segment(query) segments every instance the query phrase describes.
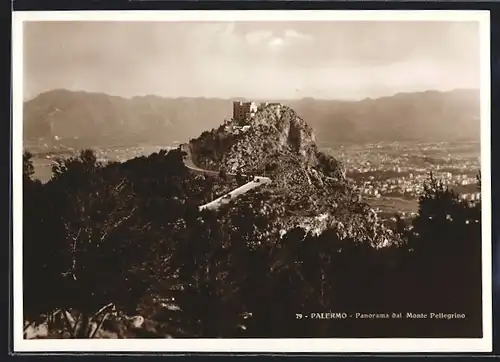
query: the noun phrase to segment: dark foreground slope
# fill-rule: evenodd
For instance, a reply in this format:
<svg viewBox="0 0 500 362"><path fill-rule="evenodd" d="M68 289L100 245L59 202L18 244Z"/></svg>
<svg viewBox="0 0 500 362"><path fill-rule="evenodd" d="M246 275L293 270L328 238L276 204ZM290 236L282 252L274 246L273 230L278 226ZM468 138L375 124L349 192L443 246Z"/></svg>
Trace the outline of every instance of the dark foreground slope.
<svg viewBox="0 0 500 362"><path fill-rule="evenodd" d="M467 204L431 179L420 202L419 216L408 226L386 231L386 236L401 241L382 248L373 247L381 229L375 215L365 211L352 209L355 204L338 204L337 211L345 214L344 221L329 224L313 233L306 225L297 228L283 224L296 196L269 189L263 193L251 193L217 212L199 212L197 206L221 192L230 180L194 174L183 166L181 153L173 151L135 159L123 164L100 165L89 151L74 159L65 161L55 171L55 177L45 185L31 179L30 159L25 157L23 225L24 260L23 264L24 314L29 338L54 338L221 337L481 337L481 203ZM412 320L406 317L406 313L442 314L441 318ZM323 320L318 311L346 313L346 318ZM393 313L404 313L402 318L391 317ZM60 311L68 313L71 318L62 318ZM36 334L30 323L39 327Z"/></svg>
<svg viewBox="0 0 500 362"><path fill-rule="evenodd" d="M129 338L138 337L173 338L400 337L480 337L482 325L481 296L481 202L467 203L433 178L426 183L416 218L407 225L400 221L392 228L382 224L375 213L362 203L343 176L342 165L318 152L312 130L292 109L269 107L245 122L245 132L240 125L227 124L204 134L190 143L199 165L215 170L236 171L236 177L227 177L227 172L201 174L185 167L182 150L164 151L122 163L101 164L91 151L83 151L80 156L56 162L53 178L45 184L32 180L33 166L28 155L24 158L23 179L23 304L26 327L31 323L45 327L44 338ZM239 185L242 171L267 173L273 182L245 194L216 211L200 211L197 207ZM330 311L341 315L340 319L323 319L318 313ZM411 319L406 313L426 314L429 318Z"/></svg>

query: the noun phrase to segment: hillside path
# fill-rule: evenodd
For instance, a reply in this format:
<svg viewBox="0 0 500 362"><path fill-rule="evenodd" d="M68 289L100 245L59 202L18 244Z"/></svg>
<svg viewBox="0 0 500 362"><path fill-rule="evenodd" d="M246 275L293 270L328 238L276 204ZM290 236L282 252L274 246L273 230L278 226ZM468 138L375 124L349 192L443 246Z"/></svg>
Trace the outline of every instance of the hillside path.
<svg viewBox="0 0 500 362"><path fill-rule="evenodd" d="M272 182L270 178L262 176L256 176L253 180L237 188L206 204L199 206L199 210L216 210L221 206L228 203L233 199L255 188L268 184ZM183 159L184 164L188 169L201 174L212 176L217 176L220 174L215 171L203 169L197 166L193 163L190 149L188 144L181 144L180 149L187 154ZM227 174L230 176L235 176L235 174Z"/></svg>

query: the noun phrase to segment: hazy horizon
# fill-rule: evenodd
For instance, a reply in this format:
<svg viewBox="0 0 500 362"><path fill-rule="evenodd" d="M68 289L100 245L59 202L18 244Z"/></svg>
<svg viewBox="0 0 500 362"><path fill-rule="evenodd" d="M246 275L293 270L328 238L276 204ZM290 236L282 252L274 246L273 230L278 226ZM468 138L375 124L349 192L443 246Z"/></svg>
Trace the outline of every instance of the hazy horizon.
<svg viewBox="0 0 500 362"><path fill-rule="evenodd" d="M32 21L24 23L24 101L29 100L44 92L57 89L103 93L127 98L150 95L169 98L195 98L300 99L305 98L351 100L389 96L399 93L480 88L479 27L478 22L452 21L422 21L262 22L99 22L86 21L71 22Z"/></svg>
<svg viewBox="0 0 500 362"><path fill-rule="evenodd" d="M76 89L72 90L64 88L57 88L44 91L24 100L24 102L28 102L45 93L56 91L65 91L77 93L97 94L101 94L113 97L123 98L129 100L142 97L158 97L166 99L205 99L210 100L210 99L231 101L235 100L258 101L297 101L311 99L321 101L352 101L354 102L366 99L376 99L395 96L399 94L424 93L427 92L438 92L442 93L458 91L480 91L480 88L458 88L447 90L442 90L430 89L412 92L400 92L384 95L377 97L366 97L358 99L324 98L306 96L299 98L278 98L264 99L234 96L228 97L214 97L192 96L180 96L170 97L153 94L141 94L128 96L124 96L102 92L87 91L82 89L80 90Z"/></svg>

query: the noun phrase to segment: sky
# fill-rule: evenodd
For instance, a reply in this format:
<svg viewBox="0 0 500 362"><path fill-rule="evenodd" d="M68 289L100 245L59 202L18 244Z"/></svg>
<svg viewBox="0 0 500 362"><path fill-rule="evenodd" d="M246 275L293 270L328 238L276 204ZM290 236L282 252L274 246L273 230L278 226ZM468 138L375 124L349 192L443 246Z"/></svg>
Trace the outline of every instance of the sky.
<svg viewBox="0 0 500 362"><path fill-rule="evenodd" d="M404 92L466 88L479 88L479 24L475 22L371 21L289 22L155 22L30 21L24 23L23 38L23 59L24 99L30 99L45 91L62 88L104 93L126 97L152 94L165 97L215 97L226 98L239 97L263 99L286 99L307 97L329 99L354 99L373 98Z"/></svg>

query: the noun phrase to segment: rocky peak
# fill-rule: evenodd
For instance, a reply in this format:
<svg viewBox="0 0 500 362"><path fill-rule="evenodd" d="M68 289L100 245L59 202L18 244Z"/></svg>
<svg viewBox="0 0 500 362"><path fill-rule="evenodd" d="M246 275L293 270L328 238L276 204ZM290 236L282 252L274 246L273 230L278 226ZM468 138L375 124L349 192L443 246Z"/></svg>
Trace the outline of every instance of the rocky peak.
<svg viewBox="0 0 500 362"><path fill-rule="evenodd" d="M278 215L276 220L277 230L288 229L294 225L309 225L305 228L312 232L322 229L330 219L323 217L317 218L322 214L335 212L340 202L349 198L348 187L342 165L334 158L319 151L316 144L313 129L289 107L276 104L271 104L258 109L254 114L250 114L246 119L228 121L216 129L205 132L196 139L190 140L190 151L193 161L198 167L217 171L222 170L229 174L243 174L268 177L273 181L269 185L254 192L240 196L236 205L230 206L239 208L245 205L252 209L263 202ZM260 210L265 213L263 205Z"/></svg>
<svg viewBox="0 0 500 362"><path fill-rule="evenodd" d="M268 105L257 112L254 116L250 118L249 125L256 128L260 127L267 131L266 135L271 137L277 142L279 146L305 158L309 161L314 161L317 151L315 140L315 136L312 128L289 107L281 105Z"/></svg>
<svg viewBox="0 0 500 362"><path fill-rule="evenodd" d="M242 120L232 120L209 132L204 132L199 138L191 140L190 144L194 162L200 167L217 171L223 170L227 173L234 174L238 173L265 176L272 178L274 185L288 189L292 187L317 187L322 188L327 179L340 180L344 178L341 165L332 157L318 151L313 130L292 108L279 104L272 104L259 107L255 113Z"/></svg>

